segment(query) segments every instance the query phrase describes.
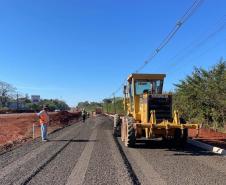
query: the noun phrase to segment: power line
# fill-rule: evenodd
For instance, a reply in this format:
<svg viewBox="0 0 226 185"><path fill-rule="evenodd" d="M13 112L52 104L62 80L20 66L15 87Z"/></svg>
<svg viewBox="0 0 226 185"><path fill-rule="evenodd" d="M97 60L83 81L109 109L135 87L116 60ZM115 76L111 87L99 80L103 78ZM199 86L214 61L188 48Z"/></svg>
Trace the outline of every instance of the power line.
<svg viewBox="0 0 226 185"><path fill-rule="evenodd" d="M152 53L150 57L136 70L137 73L141 71L158 53L170 42L177 32L181 27L194 13L199 6L200 8L200 6L203 1L204 0L196 0L193 4L186 12L178 22L177 20L177 22L173 28L166 37L160 44Z"/></svg>
<svg viewBox="0 0 226 185"><path fill-rule="evenodd" d="M144 62L136 71L135 69L135 73L138 73L148 65L150 61L152 61L159 52L169 43L181 27L194 13L201 5L204 0L196 0L192 5L185 13L177 22L173 28L163 40L160 44L151 54ZM110 96L114 95L119 92L124 85L126 81L126 78L116 91L113 92Z"/></svg>
<svg viewBox="0 0 226 185"><path fill-rule="evenodd" d="M220 46L226 42L226 36L225 38L215 43L213 47L210 47L205 50L205 51L194 57L196 59L201 57L210 51ZM174 70L169 71L167 75L171 74L176 71L179 71L181 67L180 66L176 66L178 67L174 68ZM184 66L182 67L185 67L187 63L186 63L182 65ZM169 76L168 81L170 78Z"/></svg>
<svg viewBox="0 0 226 185"><path fill-rule="evenodd" d="M181 50L168 61L178 61L180 62L175 62L171 64L171 66L175 66L186 58L203 45L208 41L213 38L220 32L226 28L226 22L224 23L218 27L217 28L217 29L210 33L204 38L203 39L196 42L191 42L195 44L188 45L190 46L186 48L185 48L182 50Z"/></svg>
<svg viewBox="0 0 226 185"><path fill-rule="evenodd" d="M217 26L215 30L211 32L207 31L203 32L196 38L199 38L194 40L186 46L181 49L173 56L169 59L169 61L178 60L180 61L182 59L186 56L192 53L192 51L197 49L198 48L206 42L212 38L218 33L224 29L226 25L226 15L224 15L218 20L216 25L214 26ZM206 38L202 39L201 37L204 35L207 35ZM175 65L177 64L172 64Z"/></svg>
<svg viewBox="0 0 226 185"><path fill-rule="evenodd" d="M210 51L216 48L217 47L219 47L222 42L224 44L226 42L226 38L225 38L223 39L222 39L214 44L213 46L208 48L202 52L198 55L197 55L192 58L190 58L190 62L191 61L193 61L192 59L196 59L201 57ZM171 74L176 71L179 71L180 70L182 66L178 66L176 67L176 65L175 64L176 69L175 67L174 69L168 72L167 75ZM183 63L185 62L179 64L183 64L183 66L184 68L187 63ZM185 58L188 60L189 58Z"/></svg>

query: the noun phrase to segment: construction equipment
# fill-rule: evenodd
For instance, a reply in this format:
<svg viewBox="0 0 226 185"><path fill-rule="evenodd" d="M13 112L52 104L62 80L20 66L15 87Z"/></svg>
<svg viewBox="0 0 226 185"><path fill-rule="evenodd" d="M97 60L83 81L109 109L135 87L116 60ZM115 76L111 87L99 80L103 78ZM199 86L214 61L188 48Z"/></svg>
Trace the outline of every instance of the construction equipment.
<svg viewBox="0 0 226 185"><path fill-rule="evenodd" d="M102 109L104 108L100 107L97 107L95 110L96 114L102 114Z"/></svg>
<svg viewBox="0 0 226 185"><path fill-rule="evenodd" d="M164 140L173 141L178 145L182 145L187 142L189 128L196 129L198 135L198 124L190 124L185 122L179 115L178 111L176 110L172 113L172 94L163 94L163 84L166 74L131 74L128 78L126 87L124 85L124 109L127 114L128 115L123 117L120 124L119 118L118 120L118 115L115 115L114 124L114 135L117 136L121 135L121 139L126 144L124 145L130 147L134 147L136 143L137 138L146 137L146 139L159 138L163 138ZM121 131L121 134L118 132Z"/></svg>

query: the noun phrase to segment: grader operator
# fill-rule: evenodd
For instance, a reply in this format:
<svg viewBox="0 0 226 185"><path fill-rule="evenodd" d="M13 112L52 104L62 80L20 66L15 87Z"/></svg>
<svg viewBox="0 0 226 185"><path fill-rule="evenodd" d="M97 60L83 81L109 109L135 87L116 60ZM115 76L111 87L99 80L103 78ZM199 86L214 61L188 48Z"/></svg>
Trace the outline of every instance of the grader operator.
<svg viewBox="0 0 226 185"><path fill-rule="evenodd" d="M183 119L179 117L178 111L172 112L172 94L163 94L163 84L166 74L131 74L128 78L126 87L124 85L124 109L127 115L120 119L118 115L115 115L114 124L114 132L113 130L115 136L121 136L122 141L126 144L124 146L133 147L136 143L137 138L146 137L146 139L158 138L162 138L166 140L171 140L180 145L186 143L188 136L188 129L190 128L197 129L197 135L198 133L198 124L190 124L186 123Z"/></svg>

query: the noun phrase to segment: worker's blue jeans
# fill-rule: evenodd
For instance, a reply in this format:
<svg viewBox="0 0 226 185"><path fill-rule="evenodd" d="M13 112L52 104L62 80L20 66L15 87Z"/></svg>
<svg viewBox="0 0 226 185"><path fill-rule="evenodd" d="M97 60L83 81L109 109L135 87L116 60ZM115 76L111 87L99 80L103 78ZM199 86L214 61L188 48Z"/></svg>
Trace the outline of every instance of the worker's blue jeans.
<svg viewBox="0 0 226 185"><path fill-rule="evenodd" d="M46 140L47 138L47 125L45 124L41 124L41 134L42 140Z"/></svg>

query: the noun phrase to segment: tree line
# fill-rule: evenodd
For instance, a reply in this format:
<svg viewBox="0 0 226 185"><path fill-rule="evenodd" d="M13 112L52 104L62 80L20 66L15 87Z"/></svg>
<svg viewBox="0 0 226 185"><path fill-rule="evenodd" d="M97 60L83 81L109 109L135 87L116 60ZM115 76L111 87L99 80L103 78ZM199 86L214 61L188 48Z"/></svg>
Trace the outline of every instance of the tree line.
<svg viewBox="0 0 226 185"><path fill-rule="evenodd" d="M199 123L202 123L205 127L221 128L225 125L226 111L226 62L222 59L219 63L214 66L209 70L206 70L202 68L195 68L191 75L189 75L183 80L182 80L177 84L175 84L176 88L174 94L174 99L173 103L174 109L178 109L181 114L181 116L188 120Z"/></svg>
<svg viewBox="0 0 226 185"><path fill-rule="evenodd" d="M120 114L124 114L123 105L123 98L119 97L115 97L117 98L106 98L104 99L100 102L87 102L89 101L80 102L77 104L77 108L81 109L85 108L85 110L91 112L96 110L96 108L100 108L101 107L103 111L107 113L111 113L113 114L115 113Z"/></svg>
<svg viewBox="0 0 226 185"><path fill-rule="evenodd" d="M201 124L206 127L219 128L223 128L225 124L226 116L226 62L222 58L217 64L210 69L206 70L202 68L194 68L193 72L178 83L173 85L176 87L173 93L173 109L178 110L181 116L187 121ZM123 105L123 97L118 97L116 98L108 98L104 99L100 102L81 102L78 104L78 108L85 108L89 111L94 111L96 107L102 107L105 112L111 113L124 114Z"/></svg>
<svg viewBox="0 0 226 185"><path fill-rule="evenodd" d="M28 94L24 95L23 95L20 93L16 92L16 87L6 82L2 81L0 81L0 108L1 112L6 112L15 111L13 112L20 111L25 111L23 112L30 111L37 111L41 109L44 105L48 105L50 109L50 111L59 110L69 110L69 107L64 101L56 99L41 99L39 102L35 103L32 102Z"/></svg>

